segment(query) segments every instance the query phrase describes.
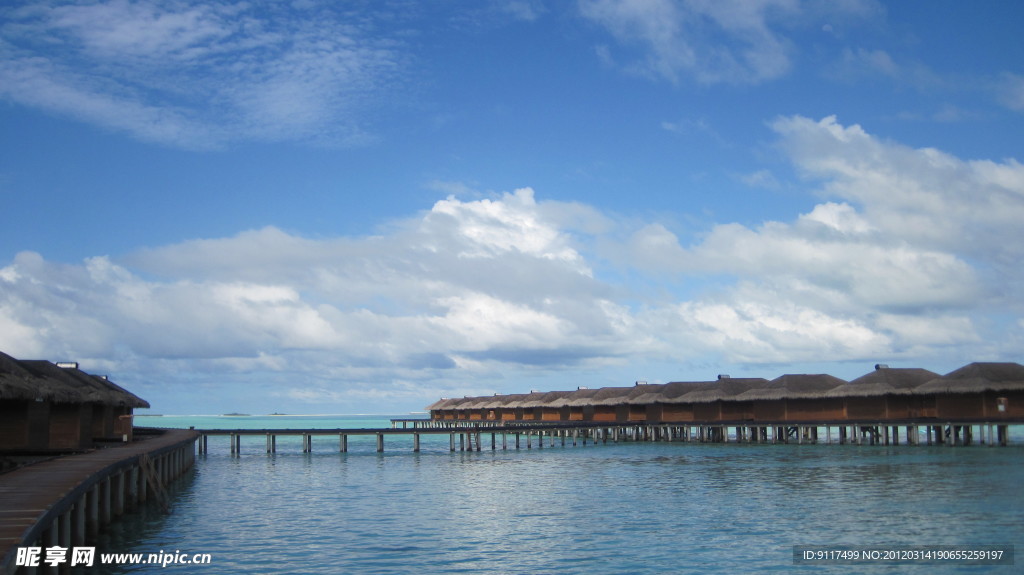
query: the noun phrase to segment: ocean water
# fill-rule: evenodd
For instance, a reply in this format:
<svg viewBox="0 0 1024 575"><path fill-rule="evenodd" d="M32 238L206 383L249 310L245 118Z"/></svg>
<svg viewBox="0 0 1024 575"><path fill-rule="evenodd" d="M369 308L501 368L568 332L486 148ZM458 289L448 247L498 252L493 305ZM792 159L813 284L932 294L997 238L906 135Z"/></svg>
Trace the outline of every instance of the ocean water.
<svg viewBox="0 0 1024 575"><path fill-rule="evenodd" d="M793 545L1011 545L1024 553L1024 450L1019 442L1009 448L969 447L627 443L531 448L489 451L450 453L446 435L423 439L420 453L412 453L411 438L387 438L385 454L376 454L374 439L349 438L349 453L338 453L337 438L314 438L313 453L301 453L301 439L279 437L277 454L267 455L263 437L243 437L241 455L231 456L227 438L210 437L210 454L197 456L196 469L174 486L172 515L149 506L114 523L97 542L97 553L209 553L209 565L132 565L95 567L87 573L354 573L571 573L590 574L739 573L1021 573L1024 557L1016 565L984 566L899 564L794 565ZM137 417L136 425L212 428L285 428L386 427L390 417L273 417Z"/></svg>

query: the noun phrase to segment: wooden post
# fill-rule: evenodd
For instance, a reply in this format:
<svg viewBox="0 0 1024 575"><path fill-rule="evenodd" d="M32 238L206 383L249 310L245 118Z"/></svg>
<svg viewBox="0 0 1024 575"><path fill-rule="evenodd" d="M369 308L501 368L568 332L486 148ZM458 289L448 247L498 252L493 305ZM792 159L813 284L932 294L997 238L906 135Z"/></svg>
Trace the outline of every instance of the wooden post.
<svg viewBox="0 0 1024 575"><path fill-rule="evenodd" d="M72 511L68 510L59 517L59 530L58 537L60 546L66 548L72 547Z"/></svg>
<svg viewBox="0 0 1024 575"><path fill-rule="evenodd" d="M112 491L113 500L112 503L113 507L112 511L114 516L119 516L124 514L125 508L125 476L123 472L115 473L113 480Z"/></svg>
<svg viewBox="0 0 1024 575"><path fill-rule="evenodd" d="M87 494L83 494L74 505L73 509L71 546L84 546L86 539L86 520Z"/></svg>
<svg viewBox="0 0 1024 575"><path fill-rule="evenodd" d="M381 454L384 450L384 438L382 433L376 433L377 443L377 452Z"/></svg>
<svg viewBox="0 0 1024 575"><path fill-rule="evenodd" d="M420 453L420 434L418 433L414 433L413 436L413 451L418 453L419 451Z"/></svg>

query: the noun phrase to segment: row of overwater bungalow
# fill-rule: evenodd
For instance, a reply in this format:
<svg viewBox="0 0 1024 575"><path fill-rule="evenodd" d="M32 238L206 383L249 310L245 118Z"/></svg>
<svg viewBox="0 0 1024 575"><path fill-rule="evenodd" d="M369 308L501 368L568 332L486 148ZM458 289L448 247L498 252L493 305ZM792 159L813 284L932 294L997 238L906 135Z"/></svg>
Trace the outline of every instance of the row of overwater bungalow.
<svg viewBox="0 0 1024 575"><path fill-rule="evenodd" d="M19 360L0 352L0 451L9 453L77 451L92 448L98 443L113 441L130 441L132 437L132 416L134 408L149 408L148 403L110 381L106 376L92 375L80 370L77 363L53 363L43 360Z"/></svg>
<svg viewBox="0 0 1024 575"><path fill-rule="evenodd" d="M972 363L945 375L918 368L892 368L880 364L872 371L849 382L827 374L787 374L770 381L762 378L733 378L722 374L712 381L647 384L641 381L630 387L579 388L574 391L558 391L442 399L427 407L433 420L604 422L785 423L899 422L960 421L1024 422L1024 366L1017 363Z"/></svg>

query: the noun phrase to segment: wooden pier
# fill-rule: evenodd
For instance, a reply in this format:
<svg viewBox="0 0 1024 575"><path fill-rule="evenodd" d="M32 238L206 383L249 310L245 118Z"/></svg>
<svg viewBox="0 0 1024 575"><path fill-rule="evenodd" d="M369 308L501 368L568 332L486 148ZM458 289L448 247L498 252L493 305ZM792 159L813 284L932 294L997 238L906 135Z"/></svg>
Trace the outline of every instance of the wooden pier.
<svg viewBox="0 0 1024 575"><path fill-rule="evenodd" d="M392 438L403 438L413 452L420 452L422 436L449 436L449 451L481 451L489 445L490 450L503 450L562 445L581 445L613 442L660 441L710 443L881 445L1007 446L1011 443L1008 423L950 421L946 422L825 422L794 424L790 422L752 424L748 422L681 423L595 422L527 422L454 420L394 419L391 428L316 429L199 429L199 454L209 453L209 436L228 436L230 453L235 456L242 453L242 438L262 438L266 453L276 453L278 436L302 437L302 452L313 452L313 437L337 437L337 452L349 452L349 437L366 436L376 438L376 452L382 453Z"/></svg>
<svg viewBox="0 0 1024 575"><path fill-rule="evenodd" d="M160 434L134 441L129 444L60 457L26 466L0 475L0 574L55 572L59 570L41 561L38 568L17 568L16 553L19 547L60 547L69 549L84 546L104 526L152 497L166 507L165 486L191 468L194 462L196 433L188 430L166 430Z"/></svg>

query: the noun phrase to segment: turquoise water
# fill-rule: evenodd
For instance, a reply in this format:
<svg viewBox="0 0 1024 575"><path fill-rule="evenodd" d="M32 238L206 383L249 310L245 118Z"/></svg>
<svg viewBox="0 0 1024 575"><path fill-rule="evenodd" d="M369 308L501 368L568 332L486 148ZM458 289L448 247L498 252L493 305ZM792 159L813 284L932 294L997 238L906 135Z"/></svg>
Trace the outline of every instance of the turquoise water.
<svg viewBox="0 0 1024 575"><path fill-rule="evenodd" d="M314 439L314 453L301 453L301 440L278 438L278 453L267 456L263 437L243 438L241 456L230 456L227 438L210 438L210 454L198 456L195 472L175 486L174 514L162 515L152 508L121 519L97 543L97 552L211 553L211 565L95 567L90 573L589 573L1020 573L1020 558L1015 566L856 565L818 566L793 565L793 545L892 545L1011 544L1024 551L1024 448L988 448L630 443L507 450L472 452L449 452L447 435L423 440L421 453L411 453L411 439L389 438L384 455L375 452L374 438L350 438L348 454L337 453L337 438ZM135 424L214 428L388 427L389 417L340 417L268 418L138 418Z"/></svg>

